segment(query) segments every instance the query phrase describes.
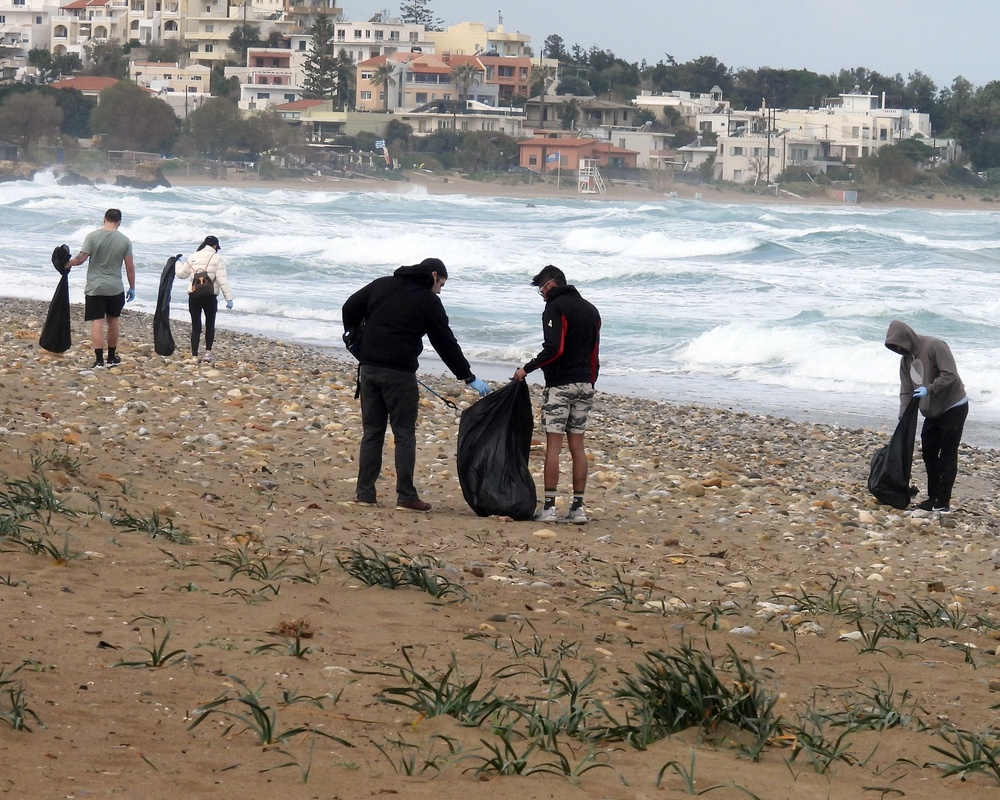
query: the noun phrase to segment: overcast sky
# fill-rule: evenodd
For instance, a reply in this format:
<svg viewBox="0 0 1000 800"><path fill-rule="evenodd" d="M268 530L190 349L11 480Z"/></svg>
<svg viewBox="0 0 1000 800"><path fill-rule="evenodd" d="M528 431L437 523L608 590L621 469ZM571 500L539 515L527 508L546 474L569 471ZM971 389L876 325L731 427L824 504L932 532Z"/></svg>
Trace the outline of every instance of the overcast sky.
<svg viewBox="0 0 1000 800"><path fill-rule="evenodd" d="M505 30L530 34L533 51L538 54L550 33L561 36L568 50L576 43L585 49L596 46L630 62L656 63L670 54L680 63L704 56L714 56L728 67L806 69L825 74L860 66L889 75L924 72L942 89L960 74L977 87L1000 77L1000 60L996 56L1000 31L1000 0L761 0L755 3L742 0L487 0L430 0L428 9L447 25L469 20L496 27L501 13ZM351 18L368 18L384 7L396 18L401 4L371 7L356 0L341 0L340 5Z"/></svg>

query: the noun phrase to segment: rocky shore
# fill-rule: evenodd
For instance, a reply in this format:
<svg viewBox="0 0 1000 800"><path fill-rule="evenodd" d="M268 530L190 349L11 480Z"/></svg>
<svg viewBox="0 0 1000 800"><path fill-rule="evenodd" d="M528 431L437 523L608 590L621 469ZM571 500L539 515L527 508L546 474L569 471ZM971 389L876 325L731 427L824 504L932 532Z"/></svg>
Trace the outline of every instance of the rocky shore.
<svg viewBox="0 0 1000 800"><path fill-rule="evenodd" d="M81 308L73 308L74 347L60 356L37 348L45 305L16 300L0 310L0 472L8 494L43 478L59 511L27 523L55 552L0 529L1 676L24 689L32 733L0 725L0 785L14 796L157 796L170 787L201 797L259 793L262 779L289 797L358 797L387 792L423 797L653 797L666 764L696 765L698 788L736 783L718 797L862 797L874 785L915 798L932 798L959 780L934 767L949 730L984 731L995 727L996 677L1000 453L963 447L951 516L879 507L865 488L869 460L885 434L599 394L589 436L588 525L546 527L474 515L463 501L454 464L459 415L428 393L421 398L417 486L435 509L426 516L394 509L389 453L375 509L352 504L360 419L352 363L296 345L220 330L211 365L184 357L187 327L172 322L179 352L168 359L153 353L151 317L126 310L122 323L121 367L94 371ZM650 651L667 651L686 642L723 660L730 646L770 693L793 732L776 733L756 759L745 760L745 735L688 730L637 749L617 740L558 735L572 765L588 756L609 767L569 775L557 768L479 784L506 716L476 726L383 702L427 692L449 673L506 697L565 713L573 704L538 675L560 670L587 685L584 719L628 714L619 690ZM843 741L844 753L819 770L801 745L808 715L869 706L875 685L904 709L886 729L860 728ZM456 593L439 599L413 588L370 588L342 566L365 555L405 564L425 564ZM239 694L243 685L268 701L278 727L306 731L264 742L237 703L199 724L206 703ZM871 638L881 621L923 609L916 636ZM450 379L426 376L431 388L467 407L476 397ZM963 785L996 792L997 776L975 769ZM680 796L682 772L668 768L661 784ZM536 445L530 467L540 481L543 448ZM519 729L511 747L527 751L531 736ZM562 763L542 748L527 763ZM846 730L829 725L819 732L830 743Z"/></svg>

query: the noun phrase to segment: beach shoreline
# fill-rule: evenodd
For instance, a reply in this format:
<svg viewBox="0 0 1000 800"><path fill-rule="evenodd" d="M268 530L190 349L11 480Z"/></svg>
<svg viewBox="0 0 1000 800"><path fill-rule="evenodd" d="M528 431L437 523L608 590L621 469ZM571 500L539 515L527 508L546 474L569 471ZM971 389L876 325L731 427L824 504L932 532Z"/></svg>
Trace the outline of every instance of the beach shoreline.
<svg viewBox="0 0 1000 800"><path fill-rule="evenodd" d="M579 193L573 174L556 179L550 174L526 182L514 173L501 180L475 180L457 172L433 172L414 169L397 171L398 179L376 178L358 175L317 175L291 178L262 179L254 172L229 171L225 176L212 176L210 167L203 167L196 174L182 173L178 170L165 170L166 180L173 186L192 186L237 187L246 189L336 192L376 192L390 194L424 191L432 195L456 194L477 197L499 197L513 199L567 199L632 202L681 200L728 204L805 205L890 209L895 208L917 208L948 211L988 212L995 210L985 197L959 187L917 192L875 187L861 188L859 203L845 201L837 190L844 188L832 185L819 194L798 194L778 186L766 191L724 183L695 184L671 180L670 176L650 173L652 181L642 184L608 180L606 193ZM82 169L79 173L91 179L107 179L106 173ZM814 193L818 187L808 187Z"/></svg>

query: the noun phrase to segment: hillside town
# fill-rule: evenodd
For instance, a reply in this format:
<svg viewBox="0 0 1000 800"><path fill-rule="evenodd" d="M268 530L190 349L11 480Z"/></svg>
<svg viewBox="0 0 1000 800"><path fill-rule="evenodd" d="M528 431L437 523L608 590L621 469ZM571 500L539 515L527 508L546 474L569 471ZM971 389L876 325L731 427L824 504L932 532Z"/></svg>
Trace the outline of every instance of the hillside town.
<svg viewBox="0 0 1000 800"><path fill-rule="evenodd" d="M773 107L763 97L757 107L735 106L718 85L696 92L692 86L640 90L634 98L621 98L614 92L572 94L579 82L571 65L533 43L531 34L506 29L501 12L495 25L472 20L435 30L424 1L411 4L409 16L394 17L384 9L363 20L349 19L328 0L247 0L241 4L206 0L76 0L60 5L49 0L0 0L0 79L5 83L75 90L96 102L108 88L124 80L170 107L180 128L207 102L224 92L244 121L262 116L283 121L314 161L384 168L404 166L393 143L404 129L408 140L448 132L516 143L496 158L500 166L527 174L576 176L580 192L603 192L607 175L634 177L637 171L653 171L673 176L765 186L798 170L804 175L852 181L856 163L888 146L918 141L923 165L944 166L961 162L963 150L957 139L936 136L929 111L904 107L882 93L858 87L823 98L807 108ZM39 132L17 134L0 128L0 157L12 161L28 158ZM84 69L111 50L122 59L121 78ZM359 149L350 137L369 135L371 147Z"/></svg>

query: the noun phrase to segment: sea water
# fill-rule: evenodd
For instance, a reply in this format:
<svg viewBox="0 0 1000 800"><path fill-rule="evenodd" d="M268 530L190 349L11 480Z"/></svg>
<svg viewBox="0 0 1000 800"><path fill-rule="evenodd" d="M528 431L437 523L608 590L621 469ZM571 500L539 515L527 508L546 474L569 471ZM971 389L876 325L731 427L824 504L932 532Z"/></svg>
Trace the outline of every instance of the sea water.
<svg viewBox="0 0 1000 800"><path fill-rule="evenodd" d="M169 255L190 255L207 233L220 237L235 299L234 311L220 310L220 354L226 327L340 351L340 309L347 296L370 280L433 255L447 263L450 278L441 296L460 344L479 375L502 383L540 347L542 301L529 280L545 264L557 265L603 315L600 390L684 403L696 403L842 425L892 430L898 409L898 358L882 345L889 321L900 318L921 333L941 337L952 347L972 404L965 440L979 446L1000 447L1000 298L1000 213L991 210L945 211L855 206L718 203L682 200L652 193L645 202L608 201L570 194L554 200L429 194L419 188L396 193L308 190L269 189L258 184L136 190L109 186L63 187L44 172L32 180L0 184L0 278L3 296L49 300L58 277L49 262L52 248L65 242L76 254L87 232L100 225L106 207L121 208L124 231L133 241L137 271L137 300L128 307L153 313L161 269ZM187 319L184 285L175 284L172 318ZM84 267L71 272L71 300L83 302ZM420 363L427 372L446 371L428 347Z"/></svg>

